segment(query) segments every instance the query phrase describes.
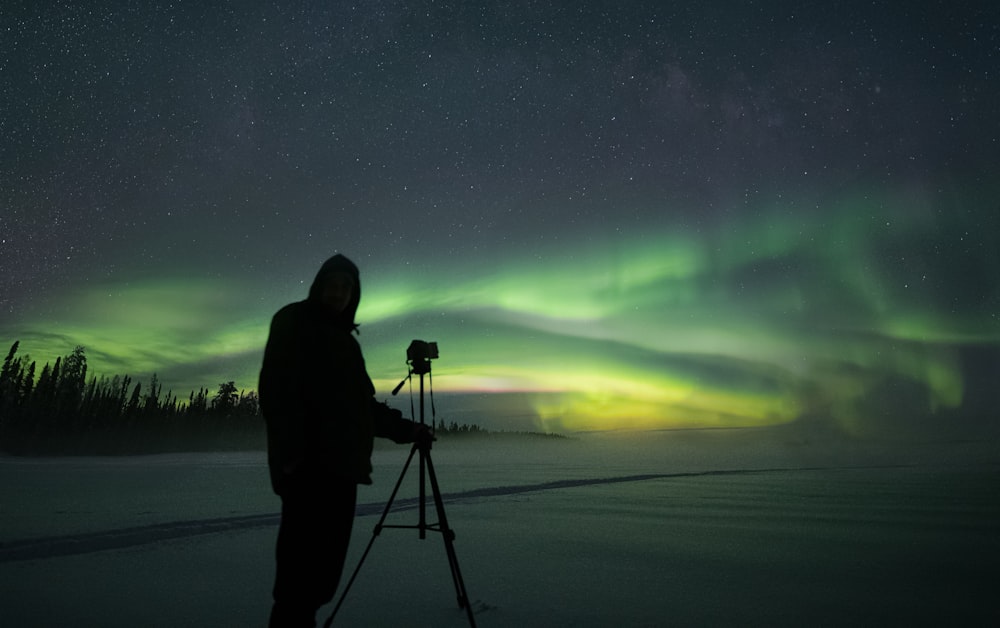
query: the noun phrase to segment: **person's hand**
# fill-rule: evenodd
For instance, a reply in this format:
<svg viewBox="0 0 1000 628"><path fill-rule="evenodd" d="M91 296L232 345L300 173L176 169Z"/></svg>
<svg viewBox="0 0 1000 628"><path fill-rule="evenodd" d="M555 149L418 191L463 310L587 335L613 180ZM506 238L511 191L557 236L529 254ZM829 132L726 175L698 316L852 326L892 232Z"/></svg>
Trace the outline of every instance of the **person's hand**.
<svg viewBox="0 0 1000 628"><path fill-rule="evenodd" d="M425 424L413 422L413 426L412 441L420 445L425 446L436 440L433 431Z"/></svg>

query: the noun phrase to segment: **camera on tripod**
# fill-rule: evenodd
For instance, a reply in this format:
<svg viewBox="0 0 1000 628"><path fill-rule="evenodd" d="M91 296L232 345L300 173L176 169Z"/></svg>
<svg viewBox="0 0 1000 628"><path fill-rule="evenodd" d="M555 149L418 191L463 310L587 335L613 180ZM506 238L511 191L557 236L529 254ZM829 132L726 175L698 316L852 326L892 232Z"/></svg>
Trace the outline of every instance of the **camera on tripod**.
<svg viewBox="0 0 1000 628"><path fill-rule="evenodd" d="M460 570L453 544L455 534L448 525L443 500L430 454L432 443L434 439L433 390L431 396L432 413L430 430L426 426L424 414L424 375L430 373L430 361L439 357L437 343L414 339L407 349L408 374L391 392L395 396L405 383L412 380L413 374L418 374L420 383L420 411L418 429L414 433L415 439L408 458L378 522L375 526L372 536L358 564L343 590L342 594L325 626L329 627L347 595L373 545L383 528L410 528L419 530L419 539L425 539L427 531L442 533L459 607L465 609L471 628L476 628L474 615ZM419 454L419 497L417 501L419 514L417 525L384 525L407 471L414 456ZM428 523L426 512L426 493L425 478L429 478L433 500L438 519L438 523Z"/></svg>
<svg viewBox="0 0 1000 628"><path fill-rule="evenodd" d="M422 374L430 372L430 365L429 360L439 358L438 346L436 342L427 342L415 339L411 343L407 349L407 361L411 366L413 373Z"/></svg>

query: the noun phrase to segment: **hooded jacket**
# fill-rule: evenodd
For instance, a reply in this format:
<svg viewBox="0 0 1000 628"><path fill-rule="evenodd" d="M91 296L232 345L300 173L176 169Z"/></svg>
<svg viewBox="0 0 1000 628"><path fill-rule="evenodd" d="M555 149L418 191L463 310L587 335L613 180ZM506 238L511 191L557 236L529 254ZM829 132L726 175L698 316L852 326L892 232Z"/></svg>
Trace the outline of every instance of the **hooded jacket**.
<svg viewBox="0 0 1000 628"><path fill-rule="evenodd" d="M358 329L354 320L360 300L361 288L358 269L348 258L338 254L326 261L315 276L307 299L287 305L278 311L272 319L261 371L258 392L267 429L268 459L273 490L279 495L290 486L302 486L333 479L347 480L365 484L371 484L371 455L374 435L387 437L399 442L412 441L413 422L401 418L401 413L375 401L375 389L366 369L360 346L352 334ZM355 284L348 306L339 314L332 313L320 300L327 278L334 272L347 272Z"/></svg>

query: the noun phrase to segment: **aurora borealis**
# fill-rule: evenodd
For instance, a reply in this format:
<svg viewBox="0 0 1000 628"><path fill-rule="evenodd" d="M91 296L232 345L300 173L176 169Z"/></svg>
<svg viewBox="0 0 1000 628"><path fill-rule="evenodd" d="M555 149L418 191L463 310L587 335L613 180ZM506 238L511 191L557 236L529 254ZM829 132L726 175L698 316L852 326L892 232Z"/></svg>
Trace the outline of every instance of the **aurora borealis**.
<svg viewBox="0 0 1000 628"><path fill-rule="evenodd" d="M15 6L3 9L0 234L0 339L43 363L85 345L93 374L157 375L177 395L230 380L253 389L270 317L283 303L303 298L320 263L337 250L356 260L362 271L361 342L381 397L405 375L404 350L413 337L440 343L434 381L443 413L477 412L491 427L581 429L759 426L818 416L856 433L886 412L941 416L967 410L973 371L996 368L1000 306L996 164L1000 163L997 9L974 3L967 9L921 2L896 11L863 3L840 5L719 3L700 8L657 3L454 4L386 2L360 7L259 3L137 8L99 2L100 8Z"/></svg>

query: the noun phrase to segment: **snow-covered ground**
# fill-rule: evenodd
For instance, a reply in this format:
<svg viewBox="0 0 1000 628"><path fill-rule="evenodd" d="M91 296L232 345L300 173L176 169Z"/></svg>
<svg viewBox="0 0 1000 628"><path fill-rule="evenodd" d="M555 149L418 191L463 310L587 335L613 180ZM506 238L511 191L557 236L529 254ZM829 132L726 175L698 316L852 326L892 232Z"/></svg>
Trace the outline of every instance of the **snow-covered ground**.
<svg viewBox="0 0 1000 628"><path fill-rule="evenodd" d="M997 444L973 442L888 444L814 442L777 431L733 431L590 435L567 439L515 437L442 440L432 451L462 572L479 627L608 626L996 625L1000 619L995 593L1000 582L1000 500ZM263 453L191 454L116 458L0 459L0 623L5 626L186 627L266 626L279 501L269 491ZM464 626L470 623L458 606L441 536L432 532L422 541L413 530L387 529L378 537L334 626ZM361 488L359 514L345 578L356 564L406 459L408 448L389 445L376 450L375 486ZM411 466L389 523L415 524L418 512L405 508L416 493L418 472Z"/></svg>

